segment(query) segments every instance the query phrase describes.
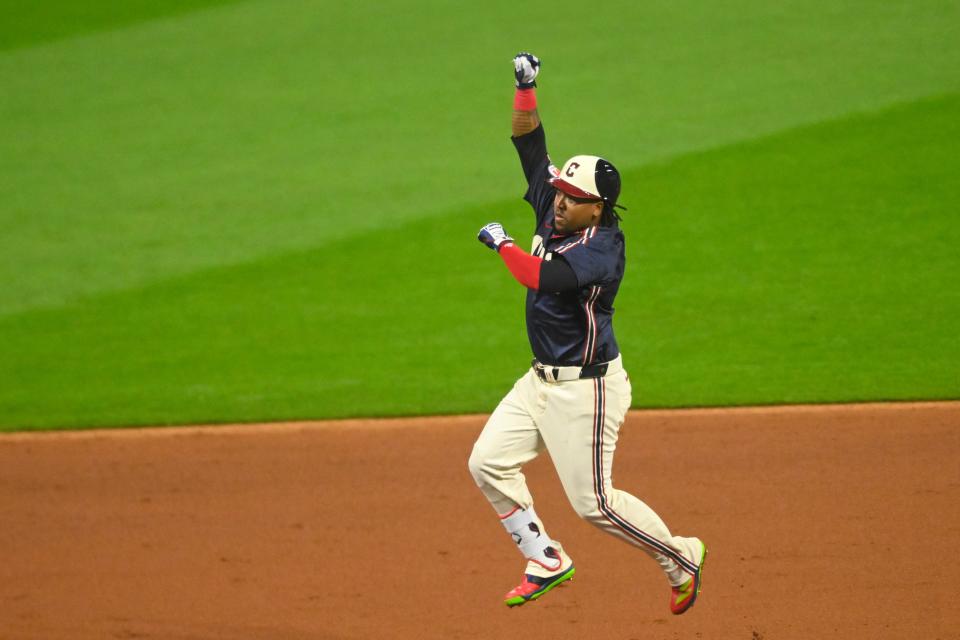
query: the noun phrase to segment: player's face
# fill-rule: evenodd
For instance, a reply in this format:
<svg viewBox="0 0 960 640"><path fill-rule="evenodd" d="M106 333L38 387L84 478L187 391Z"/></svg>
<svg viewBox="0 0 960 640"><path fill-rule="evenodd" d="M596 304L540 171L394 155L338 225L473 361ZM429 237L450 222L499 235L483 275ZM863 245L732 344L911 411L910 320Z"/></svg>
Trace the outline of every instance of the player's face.
<svg viewBox="0 0 960 640"><path fill-rule="evenodd" d="M555 216L554 229L563 233L576 231L594 225L599 221L602 210L602 202L598 201L575 198L557 189L555 195L554 206Z"/></svg>

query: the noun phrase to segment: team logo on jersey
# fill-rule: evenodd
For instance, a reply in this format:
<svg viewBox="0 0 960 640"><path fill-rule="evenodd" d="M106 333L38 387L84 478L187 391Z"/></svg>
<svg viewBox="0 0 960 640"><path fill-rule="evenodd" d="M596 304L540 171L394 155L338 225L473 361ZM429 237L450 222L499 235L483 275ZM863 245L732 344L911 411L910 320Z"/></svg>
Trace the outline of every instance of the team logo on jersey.
<svg viewBox="0 0 960 640"><path fill-rule="evenodd" d="M531 254L538 257L543 258L545 253L543 238L539 235L534 235L533 240Z"/></svg>
<svg viewBox="0 0 960 640"><path fill-rule="evenodd" d="M530 253L535 256L547 261L551 260L553 254L547 251L544 245L543 237L539 235L535 235L533 238L532 248Z"/></svg>

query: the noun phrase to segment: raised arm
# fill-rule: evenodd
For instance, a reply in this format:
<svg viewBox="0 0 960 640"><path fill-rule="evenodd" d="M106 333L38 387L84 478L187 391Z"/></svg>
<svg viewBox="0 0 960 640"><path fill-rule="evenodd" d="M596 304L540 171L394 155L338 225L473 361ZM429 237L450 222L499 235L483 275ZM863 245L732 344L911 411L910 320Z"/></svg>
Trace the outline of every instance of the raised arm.
<svg viewBox="0 0 960 640"><path fill-rule="evenodd" d="M536 107L535 87L540 65L539 58L523 51L514 58L516 86L512 124L513 142L517 149L528 184L525 198L532 206L537 216L537 228L552 208L553 189L547 181L551 174L551 167L546 147L546 142ZM485 225L479 232L478 239L500 255L513 276L525 287L540 292L559 293L576 289L578 285L576 275L565 259L545 260L537 255L532 255L517 247L512 238L506 234L501 224L495 222Z"/></svg>
<svg viewBox="0 0 960 640"><path fill-rule="evenodd" d="M540 62L538 58L531 53L523 52L514 57L516 88L512 118L512 137L518 137L534 131L540 125L540 120L536 106L536 98L535 94L536 78L539 72Z"/></svg>
<svg viewBox="0 0 960 640"><path fill-rule="evenodd" d="M530 204L536 215L537 229L553 209L554 190L548 181L557 171L551 164L547 149L546 137L537 111L535 86L542 62L531 53L522 52L514 57L515 81L516 88L513 108L512 127L512 142L517 151L527 184L527 190L524 197Z"/></svg>

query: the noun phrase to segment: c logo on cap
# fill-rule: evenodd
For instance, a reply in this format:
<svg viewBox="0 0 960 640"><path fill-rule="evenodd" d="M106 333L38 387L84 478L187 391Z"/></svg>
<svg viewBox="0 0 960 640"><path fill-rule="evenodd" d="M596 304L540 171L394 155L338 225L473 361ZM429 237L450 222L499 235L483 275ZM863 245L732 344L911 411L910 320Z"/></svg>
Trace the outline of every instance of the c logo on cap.
<svg viewBox="0 0 960 640"><path fill-rule="evenodd" d="M566 172L565 172L568 177L573 177L574 175L574 170L580 167L579 163L574 162L570 164Z"/></svg>

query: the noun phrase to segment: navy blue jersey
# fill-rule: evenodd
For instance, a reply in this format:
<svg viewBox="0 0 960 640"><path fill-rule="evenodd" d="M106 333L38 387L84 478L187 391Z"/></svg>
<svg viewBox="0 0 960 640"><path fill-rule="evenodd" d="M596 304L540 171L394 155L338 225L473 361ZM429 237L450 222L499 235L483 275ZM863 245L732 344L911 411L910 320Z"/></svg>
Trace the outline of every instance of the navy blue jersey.
<svg viewBox="0 0 960 640"><path fill-rule="evenodd" d="M512 139L519 155L528 186L525 197L536 213L536 225L532 253L546 260L563 260L571 266L577 278L578 289L557 294L528 290L526 301L526 320L528 336L534 356L542 363L558 366L580 366L614 359L620 354L612 327L613 303L623 276L625 263L623 233L616 227L591 227L578 232L562 234L554 233L554 188L547 182L555 171L548 156L543 128L539 126L533 132Z"/></svg>

